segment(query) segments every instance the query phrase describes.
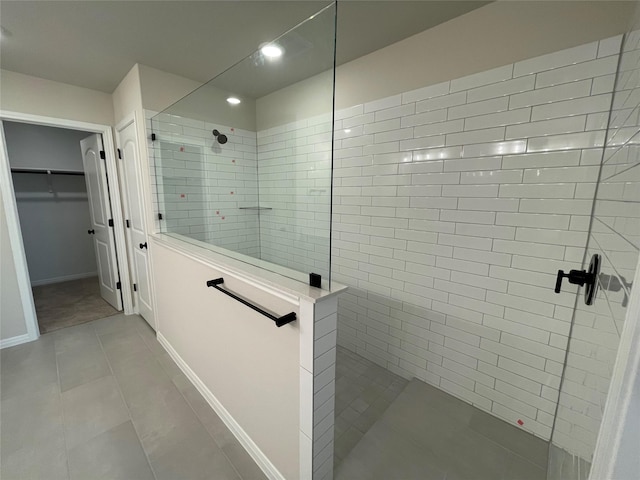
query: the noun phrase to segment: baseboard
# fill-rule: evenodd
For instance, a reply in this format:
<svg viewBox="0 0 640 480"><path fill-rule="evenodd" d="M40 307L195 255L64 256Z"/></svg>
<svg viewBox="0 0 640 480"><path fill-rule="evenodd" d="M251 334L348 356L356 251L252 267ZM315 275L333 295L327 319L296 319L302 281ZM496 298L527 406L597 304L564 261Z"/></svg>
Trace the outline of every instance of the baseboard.
<svg viewBox="0 0 640 480"><path fill-rule="evenodd" d="M212 408L218 415L240 443L270 480L285 480L285 478L261 450L224 407L208 388L184 361L161 333L157 333L157 338L159 342L176 363L182 371L207 401Z"/></svg>
<svg viewBox="0 0 640 480"><path fill-rule="evenodd" d="M33 340L29 334L25 334L16 336L5 339L0 340L0 349L2 349L18 345L29 342Z"/></svg>
<svg viewBox="0 0 640 480"><path fill-rule="evenodd" d="M79 274L69 275L40 280L35 281L31 281L31 287L39 286L68 281L76 280L86 278L95 277L99 276L97 271L95 272L83 273Z"/></svg>

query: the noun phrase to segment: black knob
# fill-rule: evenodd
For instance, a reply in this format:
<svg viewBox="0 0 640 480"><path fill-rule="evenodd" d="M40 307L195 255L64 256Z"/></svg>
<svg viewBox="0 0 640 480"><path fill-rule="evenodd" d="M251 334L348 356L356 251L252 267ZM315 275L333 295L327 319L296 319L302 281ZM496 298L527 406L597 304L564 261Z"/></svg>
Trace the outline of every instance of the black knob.
<svg viewBox="0 0 640 480"><path fill-rule="evenodd" d="M140 243L139 246L140 249L147 249L147 242L143 243Z"/></svg>
<svg viewBox="0 0 640 480"><path fill-rule="evenodd" d="M596 254L592 257L588 272L585 270L572 270L568 273L566 273L562 270L558 270L554 292L556 293L560 293L563 279L567 277L569 283L581 286L586 286L585 295L585 302L587 305L591 305L595 296L596 286L596 282L599 271L600 257Z"/></svg>
<svg viewBox="0 0 640 480"><path fill-rule="evenodd" d="M93 229L89 230L88 229L88 234L92 234L91 235L95 234L95 230Z"/></svg>

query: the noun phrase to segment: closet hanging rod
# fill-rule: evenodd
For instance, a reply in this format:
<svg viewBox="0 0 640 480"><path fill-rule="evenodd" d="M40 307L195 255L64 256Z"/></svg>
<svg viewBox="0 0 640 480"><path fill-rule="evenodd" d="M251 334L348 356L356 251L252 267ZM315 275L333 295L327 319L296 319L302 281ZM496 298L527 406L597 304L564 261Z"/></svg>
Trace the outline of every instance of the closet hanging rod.
<svg viewBox="0 0 640 480"><path fill-rule="evenodd" d="M84 176L85 174L84 172L70 171L50 169L31 169L15 168L11 168L11 173L18 173L41 174L48 174L65 175L69 175Z"/></svg>

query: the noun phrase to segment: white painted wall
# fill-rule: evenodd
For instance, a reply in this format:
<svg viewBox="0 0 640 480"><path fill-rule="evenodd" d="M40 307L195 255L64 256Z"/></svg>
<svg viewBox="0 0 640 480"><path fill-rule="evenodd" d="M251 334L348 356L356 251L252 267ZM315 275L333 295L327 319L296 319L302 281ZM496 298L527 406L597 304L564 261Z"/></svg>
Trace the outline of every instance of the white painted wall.
<svg viewBox="0 0 640 480"><path fill-rule="evenodd" d="M270 320L233 299L205 285L208 279L224 277L226 288L269 310L281 313L295 311L300 315L299 308L246 282L233 278L199 261L172 250L155 241L149 246L157 273L156 282L159 332L200 379L286 479L299 479L300 371L300 321L278 329Z"/></svg>
<svg viewBox="0 0 640 480"><path fill-rule="evenodd" d="M0 307L0 341L26 334L27 332L22 304L17 280L12 248L11 248L4 206L2 198L0 196Z"/></svg>
<svg viewBox="0 0 640 480"><path fill-rule="evenodd" d="M15 112L109 125L113 124L113 108L111 95L102 92L74 86L5 70L0 70L0 109Z"/></svg>

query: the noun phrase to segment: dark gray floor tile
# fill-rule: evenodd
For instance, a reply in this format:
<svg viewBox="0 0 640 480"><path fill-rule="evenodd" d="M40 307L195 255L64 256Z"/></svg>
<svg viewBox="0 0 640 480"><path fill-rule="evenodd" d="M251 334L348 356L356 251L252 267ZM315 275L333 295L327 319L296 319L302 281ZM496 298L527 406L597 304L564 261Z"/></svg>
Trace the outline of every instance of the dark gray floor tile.
<svg viewBox="0 0 640 480"><path fill-rule="evenodd" d="M144 341L138 332L136 328L130 330L126 329L98 335L100 341L109 360L127 361L131 356L148 349Z"/></svg>
<svg viewBox="0 0 640 480"><path fill-rule="evenodd" d="M349 454L363 437L363 433L359 430L353 427L349 427L345 432L335 439L334 448L335 452L339 457L344 458Z"/></svg>
<svg viewBox="0 0 640 480"><path fill-rule="evenodd" d="M42 442L25 446L11 453L6 452L3 448L0 452L0 477L4 480L68 480L67 457L64 438L61 434L50 438Z"/></svg>
<svg viewBox="0 0 640 480"><path fill-rule="evenodd" d="M93 342L88 341L81 347L63 351L65 352L57 354L57 361L61 393L78 386L110 374L110 370L105 355L97 341Z"/></svg>
<svg viewBox="0 0 640 480"><path fill-rule="evenodd" d="M63 429L62 410L59 392L57 386L52 386L46 390L23 396L15 396L4 399L0 403L0 448L4 454L12 453L22 448L48 442L55 442L64 437Z"/></svg>
<svg viewBox="0 0 640 480"><path fill-rule="evenodd" d="M441 480L445 478L445 472L435 467L434 456L429 451L410 442L384 424L378 423L369 431L342 462L335 472L335 480L387 480L391 479L414 480Z"/></svg>
<svg viewBox="0 0 640 480"><path fill-rule="evenodd" d="M555 445L551 444L549 449L548 480L587 480L589 476L591 464L588 462L563 450Z"/></svg>
<svg viewBox="0 0 640 480"><path fill-rule="evenodd" d="M46 335L36 341L21 345L1 350L0 371L0 395L2 399L22 395L28 396L37 394L41 391L45 391L58 384L58 375L55 357L54 343L52 336Z"/></svg>
<svg viewBox="0 0 640 480"><path fill-rule="evenodd" d="M129 315L119 314L98 320L91 323L97 335L99 335L121 331L133 331L137 330L140 321L145 321L137 315Z"/></svg>
<svg viewBox="0 0 640 480"><path fill-rule="evenodd" d="M503 475L502 480L547 480L547 475L546 468L542 468L529 462L522 458L516 455L512 455ZM570 477L560 477L569 480ZM577 476L574 480L578 480Z"/></svg>
<svg viewBox="0 0 640 480"><path fill-rule="evenodd" d="M127 422L101 434L87 442L81 444L69 451L69 467L71 480L133 480L153 480L154 476L131 422ZM174 477L178 478L189 478L187 477Z"/></svg>
<svg viewBox="0 0 640 480"><path fill-rule="evenodd" d="M172 380L177 377L183 375L182 371L180 369L168 353L165 352L156 356L161 366L165 372Z"/></svg>
<svg viewBox="0 0 640 480"><path fill-rule="evenodd" d="M129 415L115 380L112 376L106 376L64 392L62 396L62 401L64 416L65 434L68 448L70 449L129 420Z"/></svg>
<svg viewBox="0 0 640 480"><path fill-rule="evenodd" d="M509 449L515 453L526 458L537 465L542 468L546 468L548 459L548 442L547 442L485 412L475 409L470 422L470 427L477 432L491 440Z"/></svg>
<svg viewBox="0 0 640 480"><path fill-rule="evenodd" d="M448 441L443 442L432 449L437 459L439 468L447 471L447 480L451 479L462 480L493 480L502 478L504 472L511 459L512 455L509 451L492 442L487 442L485 438L471 430L467 430L448 438Z"/></svg>
<svg viewBox="0 0 640 480"><path fill-rule="evenodd" d="M181 391L198 417L200 421L204 426L217 445L223 448L228 445L232 445L237 442L236 438L204 398L192 384Z"/></svg>
<svg viewBox="0 0 640 480"><path fill-rule="evenodd" d="M50 334L53 338L55 347L55 351L57 354L80 349L85 349L90 344L99 347L93 325L89 323L79 325L62 329Z"/></svg>
<svg viewBox="0 0 640 480"><path fill-rule="evenodd" d="M156 439L154 451L148 453L150 462L154 470L157 480L174 480L178 479L201 480L209 479L224 480L240 480L240 477L220 448L214 442L202 425L199 422L191 425L182 424L165 433L162 437Z"/></svg>
<svg viewBox="0 0 640 480"><path fill-rule="evenodd" d="M140 323L137 328L139 334L140 334L148 348L149 348L154 355L158 356L166 354L166 350L164 348L157 339L156 333L146 321L143 321L143 323Z"/></svg>
<svg viewBox="0 0 640 480"><path fill-rule="evenodd" d="M243 480L264 480L268 479L252 458L237 440L234 442L230 442L222 448L223 452L231 462Z"/></svg>

